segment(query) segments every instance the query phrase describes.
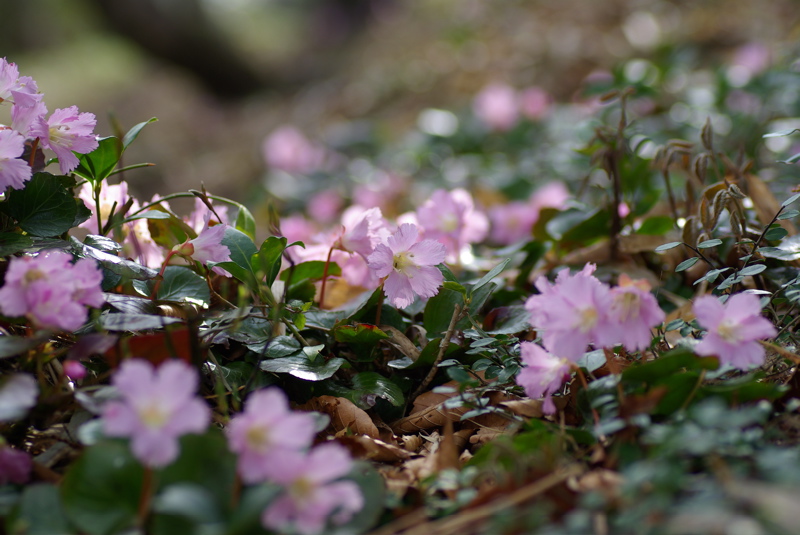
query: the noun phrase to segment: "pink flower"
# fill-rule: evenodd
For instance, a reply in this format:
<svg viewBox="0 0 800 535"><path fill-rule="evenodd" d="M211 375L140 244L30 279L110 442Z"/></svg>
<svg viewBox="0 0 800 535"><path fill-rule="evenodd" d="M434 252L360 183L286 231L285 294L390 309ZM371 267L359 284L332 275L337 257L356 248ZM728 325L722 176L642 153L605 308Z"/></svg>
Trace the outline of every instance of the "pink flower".
<svg viewBox="0 0 800 535"><path fill-rule="evenodd" d="M274 472L280 468L280 459L276 458L276 453L285 450L295 451L306 450L312 443L315 433L315 425L313 417L309 413L295 412L290 409L286 395L279 388L268 388L251 394L247 401L244 412L233 417L227 428L228 445L231 451L238 454L237 471L245 483L258 483L270 478Z"/></svg>
<svg viewBox="0 0 800 535"><path fill-rule="evenodd" d="M200 232L205 224L205 219L207 215L211 214L211 210L206 205L199 197L194 197L194 208L192 212L189 216L187 222L196 232ZM224 204L212 204L215 212L221 219L221 223L230 224L228 216L228 206Z"/></svg>
<svg viewBox="0 0 800 535"><path fill-rule="evenodd" d="M627 274L621 274L618 286L611 289L612 302L608 311L608 320L607 328L599 332L598 344L605 346L611 346L619 343L629 350L633 351L648 348L653 337L652 329L662 323L665 318L665 314L660 308L655 298L650 292L650 286L647 281L641 280L634 281Z"/></svg>
<svg viewBox="0 0 800 535"><path fill-rule="evenodd" d="M501 131L510 130L517 122L519 117L518 100L516 91L508 85L498 83L494 83L487 86L476 95L473 104L473 110L476 116L492 130Z"/></svg>
<svg viewBox="0 0 800 535"><path fill-rule="evenodd" d="M86 320L88 315L84 306L101 307L105 301L100 287L102 280L102 273L93 260L81 259L73 265L70 261L73 257L66 253L55 250L39 254L35 257L19 257L11 259L5 278L5 284L0 290L0 312L10 316L28 316L37 326L76 331Z"/></svg>
<svg viewBox="0 0 800 535"><path fill-rule="evenodd" d="M39 392L38 384L35 378L31 375L23 373L15 373L8 376L0 386L0 422L9 422L17 420L24 416L28 411L36 405Z"/></svg>
<svg viewBox="0 0 800 535"><path fill-rule="evenodd" d="M514 201L509 203L491 207L488 214L491 221L491 241L500 245L508 245L525 239L531 240L533 227L539 216L538 210L534 210L529 204L521 201Z"/></svg>
<svg viewBox="0 0 800 535"><path fill-rule="evenodd" d="M531 398L544 398L543 412L547 414L553 414L556 409L551 397L552 393L558 391L570 376L570 365L568 361L553 355L531 342L522 342L520 346L521 360L524 366L516 378L517 383L524 388L527 395Z"/></svg>
<svg viewBox="0 0 800 535"><path fill-rule="evenodd" d="M314 220L322 224L328 224L333 222L337 217L344 203L344 201L340 193L333 189L327 189L312 195L308 201L307 212Z"/></svg>
<svg viewBox="0 0 800 535"><path fill-rule="evenodd" d="M520 110L525 117L532 120L539 120L546 116L550 109L552 104L552 100L550 96L544 89L534 86L526 89L522 92L519 99L520 103Z"/></svg>
<svg viewBox="0 0 800 535"><path fill-rule="evenodd" d="M265 141L263 145L263 155L267 165L271 168L293 173L311 173L322 168L325 162L326 156L325 150L313 144L298 130L291 126L281 126L272 133Z"/></svg>
<svg viewBox="0 0 800 535"><path fill-rule="evenodd" d="M29 100L31 95L37 94L38 90L36 82L30 77L26 76L19 76L19 70L15 63L8 62L5 58L0 58L0 104L4 101L9 101L26 106L32 105L33 101Z"/></svg>
<svg viewBox="0 0 800 535"><path fill-rule="evenodd" d="M759 298L755 295L742 293L731 296L724 305L715 296L701 296L694 301L693 310L698 322L707 332L695 349L696 354L706 356L717 356L722 364L728 364L743 371L753 365L764 364L765 350L757 341L777 336L777 331L770 321L761 316L761 308Z"/></svg>
<svg viewBox="0 0 800 535"><path fill-rule="evenodd" d="M592 275L595 269L594 264L587 264L582 271L571 276L566 268L559 273L553 285L542 276L534 283L541 293L530 297L524 305L531 314L531 325L541 332L544 347L556 355L576 362L584 353L588 345L602 339L602 331L608 328L608 312L612 303L610 288Z"/></svg>
<svg viewBox="0 0 800 535"><path fill-rule="evenodd" d="M78 191L78 196L92 213L88 219L79 225L79 228L84 228L88 230L92 233L98 233L98 216L100 219L100 223L105 225L111 215L112 206L114 209L114 214L124 216L123 209L129 198L128 191L128 185L124 180L117 184L109 184L103 183L99 197L99 207L94 198L93 186L90 182L85 182Z"/></svg>
<svg viewBox="0 0 800 535"><path fill-rule="evenodd" d="M12 483L21 485L27 483L29 479L33 464L30 454L2 444L2 440L0 437L0 487Z"/></svg>
<svg viewBox="0 0 800 535"><path fill-rule="evenodd" d="M0 130L0 192L4 192L9 187L16 189L22 189L25 182L31 178L32 174L31 168L24 160L20 159L24 151L24 146L25 140L23 136L14 130L8 129Z"/></svg>
<svg viewBox="0 0 800 535"><path fill-rule="evenodd" d="M411 224L403 224L396 233L387 238L386 244L378 244L373 252L367 259L369 267L380 278L386 277L384 285L385 294L394 306L404 308L412 303L416 295L425 298L436 295L443 281L443 275L436 266L445 260L446 252L445 246L435 240L425 240L418 242L418 228Z"/></svg>
<svg viewBox="0 0 800 535"><path fill-rule="evenodd" d="M18 97L17 102L12 106L11 112L12 122L11 127L27 138L33 126L33 124L47 113L47 109L43 101L43 94L36 94L30 95L23 99Z"/></svg>
<svg viewBox="0 0 800 535"><path fill-rule="evenodd" d="M209 226L211 214L209 210L204 219L205 222L203 227L196 238L174 247L173 250L181 255L190 257L204 264L211 262L223 262L230 261L230 249L222 243L227 225L223 224L218 224L212 227ZM232 275L220 267L215 266L211 268L214 272L227 277Z"/></svg>
<svg viewBox="0 0 800 535"><path fill-rule="evenodd" d="M87 371L85 367L82 363L77 360L68 359L63 362L63 369L64 373L69 379L73 380L79 380L83 379L87 375Z"/></svg>
<svg viewBox="0 0 800 535"><path fill-rule="evenodd" d="M132 359L124 362L113 376L112 383L117 389L122 399L107 403L103 411L104 432L110 436L131 438L132 450L135 457L144 464L151 467L163 467L175 460L179 453L178 437L188 433L201 433L209 426L210 410L203 400L195 395L199 378L196 370L184 362L177 360L169 360L156 369L149 362L139 359Z"/></svg>
<svg viewBox="0 0 800 535"><path fill-rule="evenodd" d="M85 154L90 152L98 147L98 142L93 132L96 125L96 119L93 113L80 113L76 105L63 109L58 109L46 120L42 117L35 121L31 128L30 134L39 138L42 147L53 150L58 158L61 173L66 174L78 166L79 161L74 152Z"/></svg>
<svg viewBox="0 0 800 535"><path fill-rule="evenodd" d="M318 446L307 455L296 452L282 452L280 460L277 464L280 469L274 476L275 481L286 486L286 491L270 504L262 515L262 523L266 528L282 532L292 527L299 533L306 535L312 535L323 532L328 518L336 525L345 523L364 506L364 498L357 484L352 481L334 481L350 472L352 465L352 459L343 447L335 443L329 443Z"/></svg>
<svg viewBox="0 0 800 535"><path fill-rule="evenodd" d="M416 212L417 220L424 230L425 237L439 241L444 244L447 250L449 262L457 262L462 249L470 244L479 242L487 237L489 226L489 222L487 216L476 209L471 195L466 190L458 188L449 192L443 189L435 190L431 196Z"/></svg>

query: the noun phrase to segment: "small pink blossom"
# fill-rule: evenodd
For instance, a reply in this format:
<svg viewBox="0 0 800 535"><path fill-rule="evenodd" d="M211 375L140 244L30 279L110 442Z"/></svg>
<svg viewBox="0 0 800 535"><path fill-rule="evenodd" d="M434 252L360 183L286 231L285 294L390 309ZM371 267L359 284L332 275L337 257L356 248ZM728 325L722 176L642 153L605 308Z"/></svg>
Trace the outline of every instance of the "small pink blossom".
<svg viewBox="0 0 800 535"><path fill-rule="evenodd" d="M520 94L519 101L520 110L525 117L532 120L540 120L548 114L552 105L552 99L548 93L542 88L533 86L526 89Z"/></svg>
<svg viewBox="0 0 800 535"><path fill-rule="evenodd" d="M11 113L12 122L11 124L12 128L24 136L28 137L34 124L47 113L47 108L43 101L43 94L36 94L30 95L25 98L17 98L17 102L12 106ZM20 94L14 93L18 96Z"/></svg>
<svg viewBox="0 0 800 535"><path fill-rule="evenodd" d="M472 196L464 189L459 188L451 191L441 189L434 191L430 198L418 208L416 212L417 220L424 231L425 238L434 239L444 244L448 252L448 262L457 262L462 249L471 244L480 242L488 235L489 221L486 215L475 208Z"/></svg>
<svg viewBox="0 0 800 535"><path fill-rule="evenodd" d="M14 130L8 129L0 130L0 192L4 192L9 187L16 189L22 189L26 181L30 179L32 175L31 167L24 160L20 159L24 151L24 146L25 140L23 136Z"/></svg>
<svg viewBox="0 0 800 535"><path fill-rule="evenodd" d="M598 344L605 346L611 346L621 344L630 351L641 350L648 347L653 337L652 329L664 322L665 316L651 292L649 282L642 280L633 280L626 274L621 274L619 281L619 285L611 289L612 302L608 311L608 319L607 328L598 333Z"/></svg>
<svg viewBox="0 0 800 535"><path fill-rule="evenodd" d="M777 336L777 331L772 323L761 315L760 299L755 295L740 293L731 296L724 305L717 297L707 295L695 299L693 308L698 324L708 331L701 341L695 348L696 354L706 356L717 356L722 364L728 364L738 369L744 370L754 365L764 364L765 350L757 341Z"/></svg>
<svg viewBox="0 0 800 535"><path fill-rule="evenodd" d="M496 244L503 245L508 245L525 239L530 240L532 236L533 227L539 216L539 212L531 207L528 203L520 201L513 201L506 204L496 205L489 209L489 217L491 221L491 241Z"/></svg>
<svg viewBox="0 0 800 535"><path fill-rule="evenodd" d="M253 393L247 400L244 412L233 417L227 428L228 445L231 451L238 454L237 471L245 483L259 483L272 477L276 470L280 470L280 458L276 457L276 453L284 450L299 451L308 449L312 443L315 433L314 419L309 413L291 411L286 395L279 388L268 388Z"/></svg>
<svg viewBox="0 0 800 535"><path fill-rule="evenodd" d="M276 463L279 468L273 476L275 481L285 486L286 491L269 505L262 515L262 524L267 528L282 532L293 527L301 535L314 535L323 532L329 517L334 525L340 525L351 519L354 514L363 508L364 498L358 485L352 481L335 481L349 473L352 468L352 460L348 452L337 443L328 443L315 447L307 456L298 452L283 451Z"/></svg>
<svg viewBox="0 0 800 535"><path fill-rule="evenodd" d="M74 380L81 380L87 375L87 371L84 365L77 360L69 359L63 362L63 367L64 373L69 379Z"/></svg>
<svg viewBox="0 0 800 535"><path fill-rule="evenodd" d="M515 90L510 86L499 83L494 83L487 86L478 93L473 102L473 110L477 118L493 130L500 131L510 130L517 122L519 118L518 96Z"/></svg>
<svg viewBox="0 0 800 535"><path fill-rule="evenodd" d="M559 390L570 376L570 363L565 359L554 356L532 342L522 342L520 345L521 361L524 366L516 378L517 383L524 388L527 395L531 398L544 398L543 412L547 414L553 414L556 409L551 397L553 393Z"/></svg>
<svg viewBox="0 0 800 535"><path fill-rule="evenodd" d="M94 198L93 184L85 182L78 191L78 196L92 213L88 219L79 225L79 228L84 228L93 233L99 233L98 222L98 216L102 225L106 224L111 214L112 206L114 209L114 214L124 216L123 209L129 198L128 191L128 185L124 180L117 184L109 184L103 183L99 196L99 207Z"/></svg>
<svg viewBox="0 0 800 535"><path fill-rule="evenodd" d="M324 225L332 223L337 217L344 204L344 200L339 192L333 189L326 189L315 194L308 200L307 213L316 221Z"/></svg>
<svg viewBox="0 0 800 535"><path fill-rule="evenodd" d="M0 487L12 483L20 485L29 481L33 465L32 459L29 453L13 448L7 445L2 444L2 438L0 438Z"/></svg>
<svg viewBox="0 0 800 535"><path fill-rule="evenodd" d="M107 403L103 411L104 432L111 437L130 437L133 454L142 463L151 467L163 467L174 461L179 455L178 437L190 433L202 433L208 427L210 420L210 410L203 400L196 395L199 377L196 369L179 360L169 360L156 369L147 361L140 359L131 359L124 362L113 376L112 383L117 389L122 399Z"/></svg>
<svg viewBox="0 0 800 535"><path fill-rule="evenodd" d="M61 174L67 174L78 166L79 161L74 152L84 154L94 151L98 146L98 142L93 132L96 125L96 119L93 113L80 113L76 105L62 109L58 109L46 120L42 117L35 121L31 128L31 135L38 137L42 147L54 151L59 160Z"/></svg>
<svg viewBox="0 0 800 535"><path fill-rule="evenodd" d="M102 280L102 273L93 260L81 259L73 265L70 261L73 256L60 251L54 250L39 254L35 257L16 257L11 260L5 278L5 284L0 290L0 312L10 316L27 316L35 324L42 327L75 330L85 323L88 315L85 306L100 307L105 301L100 287Z"/></svg>
<svg viewBox="0 0 800 535"><path fill-rule="evenodd" d="M324 165L326 157L326 151L310 142L299 130L291 126L281 126L266 138L262 148L265 161L270 168L293 173L307 174L321 169Z"/></svg>
<svg viewBox="0 0 800 535"><path fill-rule="evenodd" d="M426 298L436 295L443 281L443 275L436 266L444 261L446 254L445 245L433 240L425 240L418 242L418 228L411 224L402 224L397 232L387 238L386 243L377 244L373 253L367 258L369 268L380 278L386 277L384 285L385 294L393 305L400 308L408 307L417 295Z"/></svg>
<svg viewBox="0 0 800 535"><path fill-rule="evenodd" d="M607 314L612 302L610 288L592 275L595 269L594 264L587 264L582 271L570 276L567 268L559 272L554 285L541 276L535 284L541 293L530 297L524 305L531 315L531 325L540 331L545 348L559 357L563 357L575 362L584 354L588 345L602 339L602 332L607 329L609 321Z"/></svg>
<svg viewBox="0 0 800 535"><path fill-rule="evenodd" d="M210 212L205 215L205 222L203 227L196 238L174 247L173 250L181 255L190 257L199 262L206 264L209 262L223 262L230 261L230 249L222 243L227 225L223 224L218 224L212 227L209 226L211 213ZM214 272L227 277L232 276L227 271L217 266L211 268Z"/></svg>

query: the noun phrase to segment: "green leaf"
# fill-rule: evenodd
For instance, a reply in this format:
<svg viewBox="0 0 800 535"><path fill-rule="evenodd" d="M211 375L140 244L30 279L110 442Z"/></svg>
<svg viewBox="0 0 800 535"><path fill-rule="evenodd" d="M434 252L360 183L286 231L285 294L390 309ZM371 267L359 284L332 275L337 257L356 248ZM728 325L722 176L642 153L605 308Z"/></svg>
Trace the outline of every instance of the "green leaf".
<svg viewBox="0 0 800 535"><path fill-rule="evenodd" d="M198 304L205 307L209 306L211 297L209 288L205 278L199 275L189 268L184 266L167 266L163 276L163 280L159 286L157 297L160 300L171 301L177 301Z"/></svg>
<svg viewBox="0 0 800 535"><path fill-rule="evenodd" d="M389 338L389 335L376 326L371 324L361 323L357 323L353 325L342 325L334 329L333 333L335 338L338 342L354 344L364 344L374 346L381 340Z"/></svg>
<svg viewBox="0 0 800 535"><path fill-rule="evenodd" d="M86 258L90 258L96 260L104 268L127 279L138 280L147 280L154 279L159 273L155 270L134 262L103 251L87 244L82 243L74 237L70 237L70 244L77 255Z"/></svg>
<svg viewBox="0 0 800 535"><path fill-rule="evenodd" d="M464 306L464 295L455 291L443 288L438 294L428 300L423 315L423 324L428 333L433 334L437 334L445 332L449 325L454 312L455 306Z"/></svg>
<svg viewBox="0 0 800 535"><path fill-rule="evenodd" d="M781 204L781 207L785 207L788 206L793 203L797 200L800 199L800 193L795 193L797 194L792 195Z"/></svg>
<svg viewBox="0 0 800 535"><path fill-rule="evenodd" d="M753 264L755 265L748 266L743 269L739 271L738 275L743 277L744 276L751 276L756 275L766 270L767 266L763 264Z"/></svg>
<svg viewBox="0 0 800 535"><path fill-rule="evenodd" d="M323 359L318 359L317 363L312 363L305 357L285 357L261 361L259 365L262 370L275 373L287 373L298 378L309 381L319 381L330 378L345 362L343 358L333 358L326 362L319 362Z"/></svg>
<svg viewBox="0 0 800 535"><path fill-rule="evenodd" d="M486 332L494 335L503 334L512 334L524 331L530 328L530 313L525 309L523 305L513 305L505 307L501 307L491 310L487 315L485 321L492 320L492 328Z"/></svg>
<svg viewBox="0 0 800 535"><path fill-rule="evenodd" d="M254 274L252 268L250 261L252 256L258 251L252 239L242 232L229 226L225 231L225 235L221 243L229 248L231 261L240 267Z"/></svg>
<svg viewBox="0 0 800 535"><path fill-rule="evenodd" d="M175 323L181 323L180 319L171 317L151 315L119 313L120 314L105 314L100 317L99 321L102 328L111 331L136 331L160 329L167 325Z"/></svg>
<svg viewBox="0 0 800 535"><path fill-rule="evenodd" d="M796 210L788 210L778 215L776 219L779 220L783 220L792 219L800 215L800 211Z"/></svg>
<svg viewBox="0 0 800 535"><path fill-rule="evenodd" d="M259 250L251 259L251 266L253 271L263 273L266 278L265 282L267 286L271 287L277 276L281 267L283 253L287 246L287 239L284 237L277 237L273 236L266 239L262 244Z"/></svg>
<svg viewBox="0 0 800 535"><path fill-rule="evenodd" d="M149 120L139 123L131 128L123 137L122 142L123 151L136 139L144 127L159 120L155 117L149 118Z"/></svg>
<svg viewBox="0 0 800 535"><path fill-rule="evenodd" d="M695 265L700 259L699 257L692 257L682 262L675 267L675 272L679 272L684 271Z"/></svg>
<svg viewBox="0 0 800 535"><path fill-rule="evenodd" d="M631 366L622 372L621 382L636 385L643 383L651 385L656 383L664 378L685 370L714 370L718 368L718 359L711 357L698 357L688 350L680 348L671 351L653 361Z"/></svg>
<svg viewBox="0 0 800 535"><path fill-rule="evenodd" d="M117 137L111 136L98 139L98 147L93 151L87 154L78 155L79 163L74 173L88 180L93 183L100 181L108 177L117 165L121 157L123 148L120 141Z"/></svg>
<svg viewBox="0 0 800 535"><path fill-rule="evenodd" d="M79 531L94 535L108 535L121 532L135 524L140 497L144 471L141 465L133 459L127 443L122 441L103 441L84 450L81 456L70 466L61 483L61 496L65 513Z"/></svg>
<svg viewBox="0 0 800 535"><path fill-rule="evenodd" d="M10 232L0 232L0 257L6 257L21 251L33 245L33 240L28 236Z"/></svg>
<svg viewBox="0 0 800 535"><path fill-rule="evenodd" d="M295 285L308 280L316 281L321 280L325 271L326 262L316 260L299 263L292 269L287 269L281 273L280 280L287 281L291 276L291 284ZM328 264L327 276L341 276L341 268L333 261Z"/></svg>
<svg viewBox="0 0 800 535"><path fill-rule="evenodd" d="M153 209L146 211L124 219L123 223L134 221L141 219L152 219L157 220L164 219L168 219L172 216L165 212Z"/></svg>
<svg viewBox="0 0 800 535"><path fill-rule="evenodd" d="M718 245L722 244L722 240L718 239L712 239L710 240L706 240L698 244L697 247L699 249L704 249L714 247Z"/></svg>
<svg viewBox="0 0 800 535"><path fill-rule="evenodd" d="M386 364L393 369L403 369L430 368L436 360L442 340L442 338L435 338L426 344L420 353L416 361L414 361L407 357L391 361ZM457 344L450 343L443 354L444 358L460 348Z"/></svg>
<svg viewBox="0 0 800 535"><path fill-rule="evenodd" d="M353 376L352 381L354 390L366 393L373 394L386 400L394 406L402 406L404 402L404 397L402 391L398 385L386 378L375 372L363 372Z"/></svg>
<svg viewBox="0 0 800 535"><path fill-rule="evenodd" d="M675 223L672 217L664 216L655 216L647 218L643 221L640 227L636 230L636 234L661 236L669 232L675 228Z"/></svg>
<svg viewBox="0 0 800 535"><path fill-rule="evenodd" d="M248 236L251 240L255 241L255 235L256 227L255 220L251 212L243 205L239 204L237 216L235 222L235 228Z"/></svg>
<svg viewBox="0 0 800 535"><path fill-rule="evenodd" d="M682 242L670 242L663 244L655 248L655 252L664 252L664 251L672 249L679 246L683 244Z"/></svg>
<svg viewBox="0 0 800 535"><path fill-rule="evenodd" d="M503 271L510 261L510 258L505 260L496 266L474 284L471 289L468 295L470 297L477 291L488 283Z"/></svg>
<svg viewBox="0 0 800 535"><path fill-rule="evenodd" d="M56 177L48 173L35 173L23 190L11 190L8 194L8 200L0 205L0 211L17 221L20 228L31 235L45 237L54 237L62 234L71 229L78 213L75 199L70 190L60 183Z"/></svg>
<svg viewBox="0 0 800 535"><path fill-rule="evenodd" d="M781 240L788 235L788 231L782 227L777 224L773 224L765 234L765 239L769 241Z"/></svg>
<svg viewBox="0 0 800 535"><path fill-rule="evenodd" d="M23 533L27 535L70 535L74 532L69 523L60 502L58 486L40 483L26 487L13 517L9 519L10 533Z"/></svg>

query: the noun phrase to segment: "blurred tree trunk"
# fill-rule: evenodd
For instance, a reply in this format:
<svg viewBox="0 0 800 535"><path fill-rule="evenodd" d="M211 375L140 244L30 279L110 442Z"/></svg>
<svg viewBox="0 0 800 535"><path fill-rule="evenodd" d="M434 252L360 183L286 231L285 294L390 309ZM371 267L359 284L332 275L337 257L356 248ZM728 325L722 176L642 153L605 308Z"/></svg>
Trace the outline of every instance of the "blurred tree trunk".
<svg viewBox="0 0 800 535"><path fill-rule="evenodd" d="M260 75L240 57L217 27L209 19L198 0L92 0L113 29L135 42L153 56L170 62L188 70L201 81L203 85L220 98L238 98L261 90L269 81Z"/></svg>

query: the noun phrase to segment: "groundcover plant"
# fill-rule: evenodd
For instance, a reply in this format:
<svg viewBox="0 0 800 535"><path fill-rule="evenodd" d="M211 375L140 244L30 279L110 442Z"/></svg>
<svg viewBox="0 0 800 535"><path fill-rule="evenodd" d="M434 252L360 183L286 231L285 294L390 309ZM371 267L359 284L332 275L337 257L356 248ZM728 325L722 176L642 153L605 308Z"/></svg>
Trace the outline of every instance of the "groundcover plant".
<svg viewBox="0 0 800 535"><path fill-rule="evenodd" d="M471 111L423 110L416 134L402 147L363 146L361 154L323 147L289 125L276 130L263 144L267 164L279 178L328 182L300 211L269 209L259 222L247 207L201 188L137 201L127 189L141 164L122 164L125 151L155 118L112 136L98 137L95 116L74 106L49 112L42 89L7 58L0 60L0 106L8 126L0 126L0 508L6 533L53 534L474 533L794 533L792 505L800 492L796 331L800 286L794 155L777 164L762 140L792 140L793 129L770 132L777 118L797 115L797 104L777 96L798 74L775 67L751 72L747 81L709 81L716 104L681 122L667 111L683 95L657 90L674 65L650 65L647 78L623 68L589 88L583 101L559 104L535 87L523 91L495 82L477 95ZM417 159L415 174L429 186L412 185L384 156L399 149ZM373 174L346 193L336 179L356 156ZM195 200L191 214L178 214L169 203L183 197ZM457 176L495 177L451 188Z"/></svg>

